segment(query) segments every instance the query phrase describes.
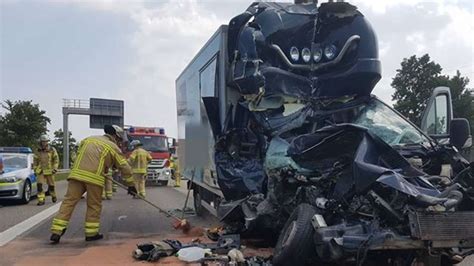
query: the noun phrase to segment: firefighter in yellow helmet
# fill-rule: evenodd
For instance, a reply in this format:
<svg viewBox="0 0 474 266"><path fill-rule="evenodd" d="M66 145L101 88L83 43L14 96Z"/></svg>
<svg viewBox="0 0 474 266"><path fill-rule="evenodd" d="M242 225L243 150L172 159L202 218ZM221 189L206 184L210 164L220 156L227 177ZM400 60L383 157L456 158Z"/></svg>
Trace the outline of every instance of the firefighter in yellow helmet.
<svg viewBox="0 0 474 266"><path fill-rule="evenodd" d="M68 187L67 192L57 215L53 220L51 228L52 234L50 238L51 243L55 244L59 243L61 237L65 232L74 209L83 194L87 191L87 207L85 223L85 241L92 241L102 239L103 235L99 233L99 228L100 216L102 205L102 199L101 195L105 181L104 172L114 166L121 171L122 176L124 180L129 186L129 193L135 193L135 189L131 177L131 169L129 165L117 144L123 141L124 132L119 126L104 126L105 135L101 136L92 136L85 139L80 143L77 158L72 168L68 178Z"/></svg>
<svg viewBox="0 0 474 266"><path fill-rule="evenodd" d="M178 159L177 159L175 155L172 155L170 158L170 166L172 173L172 175L175 181L175 187L180 187L181 181L181 177L179 171Z"/></svg>
<svg viewBox="0 0 474 266"><path fill-rule="evenodd" d="M145 189L145 185L147 170L148 165L152 158L149 152L148 152L142 148L142 143L138 140L134 140L129 144L134 147L134 149L129 158L129 162L132 168L133 175L135 183L136 190L138 191L138 196L145 197L146 195Z"/></svg>
<svg viewBox="0 0 474 266"><path fill-rule="evenodd" d="M57 171L59 164L59 158L56 149L49 144L49 139L47 135L42 135L39 140L40 146L36 152L35 152L33 165L34 171L37 177L37 187L38 193L37 197L38 201L37 205L45 205L45 194L44 190L47 183L49 194L52 198L52 202L56 202L57 200L55 189L54 175Z"/></svg>

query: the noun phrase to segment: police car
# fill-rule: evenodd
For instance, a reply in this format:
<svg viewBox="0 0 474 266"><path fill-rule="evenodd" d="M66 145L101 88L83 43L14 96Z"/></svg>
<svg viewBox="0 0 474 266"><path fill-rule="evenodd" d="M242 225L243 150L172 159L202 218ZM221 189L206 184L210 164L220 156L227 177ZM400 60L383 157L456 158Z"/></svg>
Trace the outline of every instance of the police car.
<svg viewBox="0 0 474 266"><path fill-rule="evenodd" d="M34 156L31 148L25 147L0 147L0 200L9 199L18 200L25 204L29 202L32 196L37 195L37 180L32 168L33 164L33 158Z"/></svg>

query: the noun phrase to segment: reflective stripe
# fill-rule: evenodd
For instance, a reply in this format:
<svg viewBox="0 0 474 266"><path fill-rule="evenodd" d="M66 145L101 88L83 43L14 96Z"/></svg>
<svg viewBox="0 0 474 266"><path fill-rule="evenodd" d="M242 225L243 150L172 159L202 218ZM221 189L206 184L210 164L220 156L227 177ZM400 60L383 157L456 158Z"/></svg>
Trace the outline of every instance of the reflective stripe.
<svg viewBox="0 0 474 266"><path fill-rule="evenodd" d="M83 140L84 143L81 142L81 144L78 152L78 156L74 164L73 169L78 169L81 161L82 161L85 152L83 151L85 150L87 145L84 144L86 144L86 140Z"/></svg>
<svg viewBox="0 0 474 266"><path fill-rule="evenodd" d="M78 180L82 181L96 185L103 187L105 179L102 175L98 175L84 170L76 169L72 169L69 178Z"/></svg>
<svg viewBox="0 0 474 266"><path fill-rule="evenodd" d="M100 158L99 163L98 169L96 173L98 175L102 174L104 172L104 168L105 158L108 154L110 149L109 148L105 146Z"/></svg>
<svg viewBox="0 0 474 266"><path fill-rule="evenodd" d="M132 173L137 174L145 174L147 173L147 169L145 168L137 168L133 169Z"/></svg>
<svg viewBox="0 0 474 266"><path fill-rule="evenodd" d="M34 162L34 170L36 174L39 174L52 175L53 169L56 169L58 166L58 158L57 151L52 147L50 147L48 151L43 150L39 150L35 153ZM46 165L42 164L47 160ZM47 156L47 158L44 157Z"/></svg>
<svg viewBox="0 0 474 266"><path fill-rule="evenodd" d="M54 218L51 226L51 230L53 233L60 234L67 228L69 221L63 220L56 218Z"/></svg>
<svg viewBox="0 0 474 266"><path fill-rule="evenodd" d="M3 186L7 186L16 185L22 182L24 180L20 180L16 182L7 183L9 182L1 183L0 182L0 187Z"/></svg>
<svg viewBox="0 0 474 266"><path fill-rule="evenodd" d="M130 184L133 185L134 183L134 179L130 176L128 177L123 177L123 180L130 185Z"/></svg>
<svg viewBox="0 0 474 266"><path fill-rule="evenodd" d="M85 224L85 232L86 236L93 236L97 234L98 234L99 230L100 223L87 222Z"/></svg>

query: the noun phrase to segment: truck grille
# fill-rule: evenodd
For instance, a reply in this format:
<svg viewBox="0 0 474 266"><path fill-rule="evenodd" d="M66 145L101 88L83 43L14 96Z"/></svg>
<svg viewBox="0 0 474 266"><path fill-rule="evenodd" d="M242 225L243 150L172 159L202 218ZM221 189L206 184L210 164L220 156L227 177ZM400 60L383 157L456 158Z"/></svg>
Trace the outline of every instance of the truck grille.
<svg viewBox="0 0 474 266"><path fill-rule="evenodd" d="M411 213L409 216L409 220L412 237L423 240L463 240L474 239L474 212L443 212L441 213Z"/></svg>
<svg viewBox="0 0 474 266"><path fill-rule="evenodd" d="M160 169L164 167L165 161L164 159L154 159L149 163L148 168L155 169Z"/></svg>

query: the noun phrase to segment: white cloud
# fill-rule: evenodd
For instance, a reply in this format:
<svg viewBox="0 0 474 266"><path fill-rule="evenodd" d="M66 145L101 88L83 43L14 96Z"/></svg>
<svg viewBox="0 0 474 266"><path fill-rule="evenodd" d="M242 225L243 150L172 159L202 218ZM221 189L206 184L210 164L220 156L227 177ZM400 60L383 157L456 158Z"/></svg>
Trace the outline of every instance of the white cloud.
<svg viewBox="0 0 474 266"><path fill-rule="evenodd" d="M128 39L133 57L132 63L128 67L125 82L117 89L104 90L100 96L125 100L126 123L153 126L164 126L172 136L176 136L175 79L200 48L221 24L227 24L232 17L244 11L251 2L246 0L232 1L208 1L186 0L160 1L136 1L100 0L88 1L77 0L66 2L81 9L99 11L125 17L135 24L135 31L131 33ZM402 59L417 54L429 53L433 59L448 70L464 66L461 70L473 80L473 71L472 67L474 59L473 42L474 31L473 4L467 1L383 0L369 1L348 1L356 4L372 24L379 38L380 56L383 68L383 78L374 92L384 100L390 101L393 91L390 87L391 80ZM75 127L74 132L80 139L90 133L86 130L78 131ZM54 128L60 127L61 119L54 119ZM87 126L86 118L81 118L81 125Z"/></svg>
<svg viewBox="0 0 474 266"><path fill-rule="evenodd" d="M176 122L174 81L184 67L220 24L226 24L231 17L242 12L251 3L246 1L230 1L225 3L214 1L178 0L180 1L161 1L153 5L146 2L130 2L102 1L86 2L86 6L106 11L127 14L138 26L138 31L130 37L136 54L136 63L130 66L130 80L117 93L119 97L126 100L126 118L128 123L165 126L176 137ZM380 55L383 67L383 77L375 91L382 99L390 102L393 91L389 85L402 59L411 55L429 53L433 59L446 68L459 66L460 62L466 61L472 65L473 57L472 49L473 23L473 10L466 7L462 8L458 1L433 1L427 2L423 0L379 0L375 1L353 1L370 20L379 37ZM79 4L85 4L81 0ZM446 53L452 49L452 53Z"/></svg>

